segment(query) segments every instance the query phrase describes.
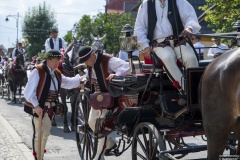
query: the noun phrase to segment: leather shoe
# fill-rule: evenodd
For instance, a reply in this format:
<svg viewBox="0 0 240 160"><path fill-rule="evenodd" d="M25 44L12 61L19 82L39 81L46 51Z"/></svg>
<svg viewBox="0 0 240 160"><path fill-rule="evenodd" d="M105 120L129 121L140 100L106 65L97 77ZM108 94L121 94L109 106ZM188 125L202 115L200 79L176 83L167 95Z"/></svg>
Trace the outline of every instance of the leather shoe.
<svg viewBox="0 0 240 160"><path fill-rule="evenodd" d="M117 148L117 144L115 142L114 144L111 148L107 149L106 148L104 155L105 153L105 156L109 155L111 151L112 150L116 148Z"/></svg>

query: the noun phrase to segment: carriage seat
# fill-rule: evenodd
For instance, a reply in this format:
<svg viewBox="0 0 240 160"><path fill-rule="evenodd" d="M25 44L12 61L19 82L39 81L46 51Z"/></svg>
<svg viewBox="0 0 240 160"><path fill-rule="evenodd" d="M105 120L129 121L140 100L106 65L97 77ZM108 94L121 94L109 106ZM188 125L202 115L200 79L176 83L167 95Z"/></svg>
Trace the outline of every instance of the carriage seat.
<svg viewBox="0 0 240 160"><path fill-rule="evenodd" d="M157 61L158 63L157 62L158 66L157 64L156 69L162 69L164 65L162 61L157 57L155 55L155 60L146 58L144 56L144 64L142 64L142 67L143 71L151 71L154 67L154 61ZM176 63L179 68L181 68L183 66L181 62L180 62L178 59Z"/></svg>
<svg viewBox="0 0 240 160"><path fill-rule="evenodd" d="M209 59L211 60L200 60L199 63L199 67L205 67L213 61L213 59Z"/></svg>

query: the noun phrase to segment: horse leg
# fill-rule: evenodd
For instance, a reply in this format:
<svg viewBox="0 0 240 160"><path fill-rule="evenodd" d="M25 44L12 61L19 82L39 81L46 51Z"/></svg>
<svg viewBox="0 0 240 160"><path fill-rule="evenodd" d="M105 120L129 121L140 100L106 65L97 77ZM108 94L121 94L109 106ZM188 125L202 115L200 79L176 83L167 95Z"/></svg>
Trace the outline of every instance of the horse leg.
<svg viewBox="0 0 240 160"><path fill-rule="evenodd" d="M74 95L70 98L72 98L71 105L71 111L72 109L71 118L71 131L75 131L74 124L74 115L76 102L78 94L74 92Z"/></svg>
<svg viewBox="0 0 240 160"><path fill-rule="evenodd" d="M66 90L61 88L60 91L61 100L63 104L64 107L64 111L63 115L64 119L63 124L64 122L64 131L65 133L69 133L70 131L69 127L68 126L68 119L67 121L68 117L67 119L68 108L66 104Z"/></svg>
<svg viewBox="0 0 240 160"><path fill-rule="evenodd" d="M234 131L237 138L235 139L238 141L237 150L235 154L236 155L240 155L240 118L239 116L236 120L236 124L234 128Z"/></svg>
<svg viewBox="0 0 240 160"><path fill-rule="evenodd" d="M21 94L22 90L22 84L19 85L19 91L18 89L19 93L19 99L18 103L21 104L22 102Z"/></svg>
<svg viewBox="0 0 240 160"><path fill-rule="evenodd" d="M210 115L209 113L207 118L206 119L206 115L202 115L205 116L204 128L207 138L207 146L208 150L207 151L209 160L217 160L219 159L219 155L222 155L224 150L225 150L227 141L231 131L232 125L232 120L230 115L228 114L224 115L224 113L222 114L226 117L224 119L222 116L216 117L217 116L213 117L209 116ZM217 106L220 108L221 108L221 106Z"/></svg>
<svg viewBox="0 0 240 160"><path fill-rule="evenodd" d="M10 79L9 81L9 84L11 97L11 102L14 102L14 88L13 83Z"/></svg>

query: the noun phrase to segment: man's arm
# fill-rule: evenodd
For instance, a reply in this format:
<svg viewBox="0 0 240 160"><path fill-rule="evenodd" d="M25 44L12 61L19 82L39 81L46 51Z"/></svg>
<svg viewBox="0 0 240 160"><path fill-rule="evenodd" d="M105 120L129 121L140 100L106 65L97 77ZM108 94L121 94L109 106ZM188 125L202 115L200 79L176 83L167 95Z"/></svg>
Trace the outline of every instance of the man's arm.
<svg viewBox="0 0 240 160"><path fill-rule="evenodd" d="M115 75L118 76L124 76L129 73L130 73L130 68L129 63L122 60L120 58L112 57L111 59L110 57L109 64L109 69L114 72L115 72Z"/></svg>
<svg viewBox="0 0 240 160"><path fill-rule="evenodd" d="M149 40L147 39L148 29L148 18L147 5L147 1L144 1L139 8L135 24L134 29L134 35L137 36L139 45L140 45L142 50L143 50L148 47L149 47Z"/></svg>
<svg viewBox="0 0 240 160"><path fill-rule="evenodd" d="M37 88L38 84L40 78L39 77L38 71L36 68L32 70L29 76L28 81L25 88L24 93L24 98L29 102L35 107L39 105L36 93L37 92Z"/></svg>
<svg viewBox="0 0 240 160"><path fill-rule="evenodd" d="M51 51L50 43L49 42L50 38L48 38L45 42L45 50L47 53L50 49Z"/></svg>
<svg viewBox="0 0 240 160"><path fill-rule="evenodd" d="M183 25L185 29L189 29L192 31L189 33L195 33L200 32L198 31L202 28L201 27L199 24L197 16L195 11L191 4L185 0L177 0L177 5L181 19L183 23Z"/></svg>
<svg viewBox="0 0 240 160"><path fill-rule="evenodd" d="M14 60L16 56L15 57L15 53L17 49L16 47L12 52L12 59Z"/></svg>
<svg viewBox="0 0 240 160"><path fill-rule="evenodd" d="M61 37L62 41L62 47L64 50L68 47L66 47L66 43L64 39L62 38Z"/></svg>
<svg viewBox="0 0 240 160"><path fill-rule="evenodd" d="M62 75L62 79L61 88L67 89L71 89L79 87L80 83L82 79L78 73L75 77L65 77L62 73L61 77Z"/></svg>

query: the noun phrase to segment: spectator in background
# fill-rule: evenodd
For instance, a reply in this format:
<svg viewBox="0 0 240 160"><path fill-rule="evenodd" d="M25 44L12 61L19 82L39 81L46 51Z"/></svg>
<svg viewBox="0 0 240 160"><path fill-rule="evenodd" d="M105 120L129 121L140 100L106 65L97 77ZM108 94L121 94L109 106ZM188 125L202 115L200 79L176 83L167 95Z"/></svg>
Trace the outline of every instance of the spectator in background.
<svg viewBox="0 0 240 160"><path fill-rule="evenodd" d="M221 43L221 39L219 38L213 38L214 44L212 47L214 48L210 48L207 55L209 56L207 57L211 57L215 58L219 56L225 52L227 49L228 51L228 48L225 44Z"/></svg>
<svg viewBox="0 0 240 160"><path fill-rule="evenodd" d="M198 36L194 37L193 36L192 40L194 44L193 44L196 51L199 57L199 60L203 60L204 58L204 53L205 49L204 48L205 46L200 42L201 38Z"/></svg>
<svg viewBox="0 0 240 160"><path fill-rule="evenodd" d="M25 49L23 49L22 43L18 43L17 47L13 50L12 55L12 59L15 60L18 54L23 54L25 58L25 56L24 53L25 55Z"/></svg>
<svg viewBox="0 0 240 160"><path fill-rule="evenodd" d="M118 54L118 58L119 58L127 62L128 62L128 53L124 51L120 50ZM139 58L139 52L140 51L136 50L132 53L132 56L138 56Z"/></svg>
<svg viewBox="0 0 240 160"><path fill-rule="evenodd" d="M61 49L65 49L66 47L66 43L64 39L63 38L59 38L58 35L58 30L55 28L53 28L50 33L51 33L51 37L46 40L45 45L45 51L48 52L48 51L53 49L56 50L61 51Z"/></svg>

